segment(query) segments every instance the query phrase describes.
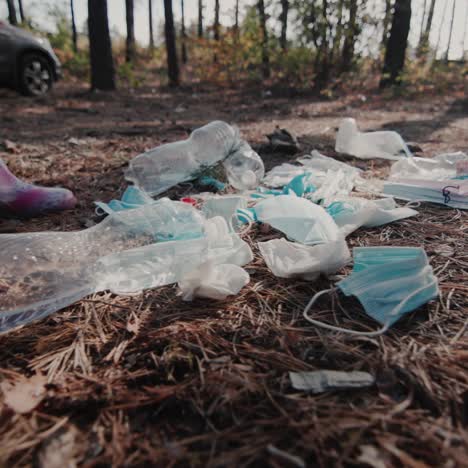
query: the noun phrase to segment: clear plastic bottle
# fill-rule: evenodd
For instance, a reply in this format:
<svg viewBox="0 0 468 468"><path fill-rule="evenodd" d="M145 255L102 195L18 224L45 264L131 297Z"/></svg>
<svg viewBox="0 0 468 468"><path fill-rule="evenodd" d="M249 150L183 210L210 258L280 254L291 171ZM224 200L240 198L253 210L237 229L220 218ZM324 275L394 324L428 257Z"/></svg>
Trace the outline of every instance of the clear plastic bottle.
<svg viewBox="0 0 468 468"><path fill-rule="evenodd" d="M78 232L47 232L0 235L0 332L43 317L68 305L92 293L109 289L117 293L136 293L148 288L172 283L210 259L218 263L243 263L251 260L251 250L236 234L229 234L226 222L221 218L205 219L201 212L186 204L163 199L157 203L112 214L94 227Z"/></svg>
<svg viewBox="0 0 468 468"><path fill-rule="evenodd" d="M238 130L225 122L219 121L214 121L193 131L189 138L185 140L167 144L157 147L139 155L131 161L125 175L127 179L152 196L157 195L180 183L194 179L205 169L213 166L223 161L226 169L229 182L238 189L251 189L257 186L264 175L264 167L261 159L246 142L240 139Z"/></svg>

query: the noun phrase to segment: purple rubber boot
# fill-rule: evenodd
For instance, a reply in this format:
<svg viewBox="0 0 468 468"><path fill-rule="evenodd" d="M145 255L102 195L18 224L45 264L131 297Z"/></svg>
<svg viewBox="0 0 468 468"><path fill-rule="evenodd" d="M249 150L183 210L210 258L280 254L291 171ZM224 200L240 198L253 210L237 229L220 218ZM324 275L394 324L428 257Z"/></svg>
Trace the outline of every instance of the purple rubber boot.
<svg viewBox="0 0 468 468"><path fill-rule="evenodd" d="M71 209L75 207L77 200L71 191L61 188L50 188L38 186L21 181L11 173L3 161L0 158L0 216L33 217L47 212Z"/></svg>

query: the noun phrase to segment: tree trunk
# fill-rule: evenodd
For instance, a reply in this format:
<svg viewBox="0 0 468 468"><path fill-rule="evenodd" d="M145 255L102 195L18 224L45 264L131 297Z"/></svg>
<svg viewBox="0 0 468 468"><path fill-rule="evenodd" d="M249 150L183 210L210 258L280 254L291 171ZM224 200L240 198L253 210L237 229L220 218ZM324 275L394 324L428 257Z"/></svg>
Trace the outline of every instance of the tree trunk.
<svg viewBox="0 0 468 468"><path fill-rule="evenodd" d="M445 61L448 62L449 58L449 53L451 45L452 39L454 20L455 16L456 0L453 0L452 14L450 26L448 43L447 46L445 57Z"/></svg>
<svg viewBox="0 0 468 468"><path fill-rule="evenodd" d="M74 0L70 0L71 21L72 31L72 36L73 50L76 54L78 49L77 46L77 34L75 18L74 7Z"/></svg>
<svg viewBox="0 0 468 468"><path fill-rule="evenodd" d="M403 70L410 26L411 18L411 0L396 0L392 23L391 31L386 50L385 59L380 86L382 88L392 85L397 84L401 82L401 74Z"/></svg>
<svg viewBox="0 0 468 468"><path fill-rule="evenodd" d="M286 50L287 46L287 26L289 7L289 0L281 0L282 11L280 16L281 28L280 44L282 51Z"/></svg>
<svg viewBox="0 0 468 468"><path fill-rule="evenodd" d="M107 0L88 0L88 21L91 73L91 85L92 89L103 90L115 90L115 75L108 21L107 6Z"/></svg>
<svg viewBox="0 0 468 468"><path fill-rule="evenodd" d="M239 37L239 0L236 0L235 7L235 17L234 30L234 34L236 41Z"/></svg>
<svg viewBox="0 0 468 468"><path fill-rule="evenodd" d="M422 39L424 27L424 23L426 16L427 0L424 0L423 8L422 13L422 17L421 22L419 40L419 42L420 44Z"/></svg>
<svg viewBox="0 0 468 468"><path fill-rule="evenodd" d="M419 55L423 55L427 53L429 46L429 38L432 25L433 18L436 0L431 0L425 28L424 32L420 40L418 47Z"/></svg>
<svg viewBox="0 0 468 468"><path fill-rule="evenodd" d="M258 0L257 6L259 14L260 20L261 38L262 60L262 75L264 79L268 79L270 76L270 64L269 60L268 39L268 34L266 22L266 16L264 0Z"/></svg>
<svg viewBox="0 0 468 468"><path fill-rule="evenodd" d="M151 51L155 50L154 49L154 44L153 25L153 17L152 0L148 0L149 20L149 46Z"/></svg>
<svg viewBox="0 0 468 468"><path fill-rule="evenodd" d="M135 57L135 43L134 20L134 0L125 0L126 12L126 27L127 31L126 42L126 62L129 63L134 61Z"/></svg>
<svg viewBox="0 0 468 468"><path fill-rule="evenodd" d="M342 52L342 58L341 71L346 72L350 70L353 62L354 54L355 41L357 34L358 30L357 19L358 5L357 0L350 0L349 5L349 20Z"/></svg>
<svg viewBox="0 0 468 468"><path fill-rule="evenodd" d="M185 65L187 62L187 57L186 40L185 19L185 17L184 0L181 0L181 51L182 61Z"/></svg>
<svg viewBox="0 0 468 468"><path fill-rule="evenodd" d="M16 10L14 2L14 0L7 0L8 12L8 17L9 23L16 26L18 23L17 19Z"/></svg>
<svg viewBox="0 0 468 468"><path fill-rule="evenodd" d="M383 26L382 47L384 51L386 48L388 38L389 28L391 20L392 14L392 0L385 0L385 13L383 21Z"/></svg>
<svg viewBox="0 0 468 468"><path fill-rule="evenodd" d="M219 0L215 0L215 12L213 29L214 35L214 39L215 41L219 41L220 37L220 30L219 15L220 9Z"/></svg>
<svg viewBox="0 0 468 468"><path fill-rule="evenodd" d="M444 6L442 11L443 11L440 25L439 26L437 44L436 42L435 56L437 56L437 53L439 49L441 38L441 34L443 25L445 20L445 16L447 9L448 4L448 0L445 0Z"/></svg>
<svg viewBox="0 0 468 468"><path fill-rule="evenodd" d="M341 51L341 45L343 34L343 16L344 0L340 0L338 4L337 20L336 29L336 33L334 38L333 49L333 58L335 58L337 54Z"/></svg>
<svg viewBox="0 0 468 468"><path fill-rule="evenodd" d="M25 23L26 18L25 17L23 6L22 0L18 0L18 5L19 9L20 17L22 23Z"/></svg>
<svg viewBox="0 0 468 468"><path fill-rule="evenodd" d="M465 46L466 38L468 27L468 11L466 11L465 14L465 19L463 33L462 37L461 50L462 51L461 60L463 63L465 60Z"/></svg>
<svg viewBox="0 0 468 468"><path fill-rule="evenodd" d="M203 2L202 0L198 0L198 38L202 38L203 36Z"/></svg>
<svg viewBox="0 0 468 468"><path fill-rule="evenodd" d="M179 71L176 46L176 38L174 24L172 5L172 0L164 0L165 20L165 40L166 44L167 60L169 84L172 87L179 86Z"/></svg>

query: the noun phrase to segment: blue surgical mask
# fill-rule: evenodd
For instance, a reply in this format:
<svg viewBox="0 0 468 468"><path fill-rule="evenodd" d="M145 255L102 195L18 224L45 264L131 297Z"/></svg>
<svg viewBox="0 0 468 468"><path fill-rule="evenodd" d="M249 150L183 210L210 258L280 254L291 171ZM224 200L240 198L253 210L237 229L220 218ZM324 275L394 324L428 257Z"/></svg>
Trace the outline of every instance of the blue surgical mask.
<svg viewBox="0 0 468 468"><path fill-rule="evenodd" d="M137 208L150 203L154 203L154 200L147 194L136 186L129 186L125 191L122 196L121 200L112 200L108 203L99 202L95 202L98 208L96 210L99 215L104 213L111 214L114 212Z"/></svg>
<svg viewBox="0 0 468 468"><path fill-rule="evenodd" d="M438 281L429 262L424 249L409 247L358 247L353 250L355 264L352 273L346 278L339 282L337 286L345 295L357 297L363 306L367 314L384 326L376 332L360 332L330 325L311 319L308 314L312 306L320 296L335 289L321 291L314 296L305 309L304 316L311 323L331 330L366 336L376 336L382 334L405 314L416 309L439 295Z"/></svg>

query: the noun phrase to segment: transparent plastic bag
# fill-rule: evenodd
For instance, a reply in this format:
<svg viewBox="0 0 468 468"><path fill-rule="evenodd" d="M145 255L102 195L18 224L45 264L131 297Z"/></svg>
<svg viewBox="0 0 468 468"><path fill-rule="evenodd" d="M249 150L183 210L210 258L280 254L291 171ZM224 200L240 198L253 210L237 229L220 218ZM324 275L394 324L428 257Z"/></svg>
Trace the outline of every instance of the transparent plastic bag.
<svg viewBox="0 0 468 468"><path fill-rule="evenodd" d="M206 220L200 211L186 204L163 199L154 204L111 214L96 226L79 232L48 232L0 235L1 260L0 265L0 332L45 316L95 292L109 290L118 293L134 294L146 289L176 282L181 277L206 262L244 264L252 259L250 247L235 234L230 234L226 222L220 217Z"/></svg>

